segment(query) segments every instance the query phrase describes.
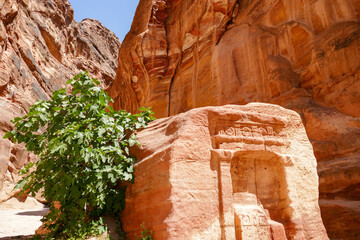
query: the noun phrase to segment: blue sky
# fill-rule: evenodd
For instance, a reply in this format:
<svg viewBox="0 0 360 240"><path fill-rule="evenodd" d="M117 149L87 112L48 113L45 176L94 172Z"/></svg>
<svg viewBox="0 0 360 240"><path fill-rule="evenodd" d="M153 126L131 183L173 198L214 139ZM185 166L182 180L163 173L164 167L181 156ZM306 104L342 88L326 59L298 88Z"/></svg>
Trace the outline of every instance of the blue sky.
<svg viewBox="0 0 360 240"><path fill-rule="evenodd" d="M106 27L116 34L122 42L124 37L130 29L131 25L139 0L69 0L74 10L75 20L80 23L84 18L90 18L98 20Z"/></svg>

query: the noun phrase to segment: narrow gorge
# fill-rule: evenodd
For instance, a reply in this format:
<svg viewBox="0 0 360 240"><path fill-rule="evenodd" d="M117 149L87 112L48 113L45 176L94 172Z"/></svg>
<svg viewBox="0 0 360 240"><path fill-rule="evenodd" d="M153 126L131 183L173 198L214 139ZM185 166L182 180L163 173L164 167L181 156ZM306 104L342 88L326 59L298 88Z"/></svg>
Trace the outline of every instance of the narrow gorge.
<svg viewBox="0 0 360 240"><path fill-rule="evenodd" d="M222 187L215 182L203 193L195 186L186 196L186 186L176 185L181 179L176 171L178 161L192 162L198 160L202 163L210 182L218 177L214 163L214 149L226 148L256 150L274 139L268 136L267 124L289 126L283 139L304 146L304 152L286 145L270 144L261 166L277 171L284 175L281 181L272 177L268 179L282 185L278 189L287 189L287 184L299 184L300 190L289 189L286 194L280 191L271 197L293 211L287 210L287 218L280 227L272 222L274 213L266 213L266 204L258 209L266 219L266 239L284 239L283 230L289 239L327 239L323 224L330 239L357 240L360 236L360 0L144 0L140 0L131 28L122 43L113 33L96 20L86 19L79 23L74 20L74 12L68 0L0 0L0 203L17 196L13 188L19 178L18 171L28 162L37 159L33 154L26 152L25 147L1 138L13 127L10 120L25 113L30 106L39 99L48 99L53 91L65 86L65 81L81 71L88 70L91 76L100 80L102 85L114 100L113 108L136 112L139 107L151 107L158 119L150 128L138 134L144 145L135 155L140 159L137 171L150 178L139 177L134 186L139 186L138 190L130 187L130 206L155 196L147 187L162 186L158 198L150 199L147 207L136 211L145 216L150 213L160 217L153 220L160 239L180 239L178 230L191 223L184 221L184 226L178 226L176 220L196 217L177 214L183 210L190 215L195 211L186 211L188 205L176 202L182 199L198 202L214 196L214 206L207 205L199 212L211 212L210 216L203 214L199 226L206 223L213 224L211 217L223 215L214 212L223 210L236 212L238 208L230 209L231 202L220 203L217 193ZM187 125L191 118L201 134L210 131L203 138L205 146L191 160L181 154L193 145L183 139L181 133L194 125ZM222 115L221 110L194 110L201 107L229 105L238 105L222 109L236 122L226 122L232 129L219 127L230 140L226 140L212 132L221 121L212 115ZM243 218L231 216L213 225L221 239L230 239L221 235L228 224L239 225ZM239 154L224 161L230 164L227 177L235 179L232 160L242 158L245 162L261 153ZM287 171L284 154L289 156L305 154L299 164ZM242 204L256 203L254 196L237 194L232 197ZM139 231L133 225L141 221L125 211L131 221L126 227L131 231ZM208 232L187 233L186 239L204 239ZM249 120L252 125L240 133L238 119ZM167 198L171 200L161 213L151 211ZM155 175L145 172L155 163L160 165ZM302 197L312 204L308 209L300 204ZM304 215L315 208L313 222ZM294 140L291 131L299 132L299 143ZM259 181L263 193L270 184ZM235 189L234 180L222 189ZM268 164L275 159L280 162L277 168ZM307 157L312 168L304 167ZM193 110L201 113L198 117L190 114ZM249 109L247 104L255 102L255 108ZM166 224L155 221L170 219ZM300 194L307 191L313 195L306 196ZM317 212L317 196L321 212ZM313 183L302 176L311 176ZM269 104L260 106L256 107L257 102ZM259 113L255 117L246 111ZM298 127L292 127L291 121L295 121ZM302 123L307 134L302 133ZM293 117L281 119L281 115ZM177 183L170 181L175 176ZM194 177L194 181L205 181ZM140 196L142 191L149 195ZM302 186L305 181L310 186ZM320 232L316 236L316 226Z"/></svg>

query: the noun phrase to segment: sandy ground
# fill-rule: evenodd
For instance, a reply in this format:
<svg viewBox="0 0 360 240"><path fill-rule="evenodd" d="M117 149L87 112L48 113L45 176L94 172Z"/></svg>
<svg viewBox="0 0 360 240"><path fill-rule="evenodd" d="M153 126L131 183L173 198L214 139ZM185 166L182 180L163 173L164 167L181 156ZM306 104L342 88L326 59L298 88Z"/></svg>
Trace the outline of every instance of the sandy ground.
<svg viewBox="0 0 360 240"><path fill-rule="evenodd" d="M37 229L41 226L42 222L40 220L47 212L49 208L42 208L38 209L30 209L8 210L0 210L0 240L11 239L23 239L33 235ZM13 238L17 236L22 236L22 238Z"/></svg>
<svg viewBox="0 0 360 240"><path fill-rule="evenodd" d="M42 225L41 218L50 210L47 208L40 208L14 209L1 209L1 207L8 207L13 205L6 205L2 204L4 205L0 205L0 240L21 239L30 239L34 235L36 230ZM114 218L110 217L104 217L105 222L109 229L108 233L98 237L88 238L88 240L96 240L109 239L106 237L110 236L113 239L117 239L119 238L116 232L116 223ZM17 207L21 206L23 207L26 205L21 205L17 204ZM37 205L41 206L42 204Z"/></svg>

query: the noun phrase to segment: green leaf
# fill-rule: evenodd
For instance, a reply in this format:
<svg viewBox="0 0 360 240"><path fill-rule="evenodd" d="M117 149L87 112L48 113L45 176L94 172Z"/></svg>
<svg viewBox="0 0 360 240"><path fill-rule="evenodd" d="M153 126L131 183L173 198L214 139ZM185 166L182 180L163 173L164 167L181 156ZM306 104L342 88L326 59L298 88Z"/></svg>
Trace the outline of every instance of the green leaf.
<svg viewBox="0 0 360 240"><path fill-rule="evenodd" d="M66 84L73 84L74 80L75 79L71 79L67 81Z"/></svg>
<svg viewBox="0 0 360 240"><path fill-rule="evenodd" d="M15 187L15 189L21 189L28 183L28 179L26 178L24 179L20 181L19 181Z"/></svg>
<svg viewBox="0 0 360 240"><path fill-rule="evenodd" d="M105 105L106 101L105 103L106 100L104 95L100 95L99 98L100 103L101 105Z"/></svg>
<svg viewBox="0 0 360 240"><path fill-rule="evenodd" d="M131 181L133 179L133 175L130 173L125 172L123 175L124 175L124 176L123 180L126 181Z"/></svg>
<svg viewBox="0 0 360 240"><path fill-rule="evenodd" d="M96 103L94 106L93 104L90 108L90 110L96 112L99 108L99 107Z"/></svg>
<svg viewBox="0 0 360 240"><path fill-rule="evenodd" d="M93 83L97 85L101 84L99 83L101 82L96 79L92 79Z"/></svg>
<svg viewBox="0 0 360 240"><path fill-rule="evenodd" d="M136 139L135 133L134 135L133 133L129 139L129 146L131 147L135 145L137 143L138 143Z"/></svg>
<svg viewBox="0 0 360 240"><path fill-rule="evenodd" d="M85 206L87 201L85 200L87 199L79 199L79 204L80 208L84 208Z"/></svg>
<svg viewBox="0 0 360 240"><path fill-rule="evenodd" d="M106 131L106 129L102 127L100 127L98 131L98 135L101 137Z"/></svg>
<svg viewBox="0 0 360 240"><path fill-rule="evenodd" d="M113 173L109 173L108 175L108 179L109 178L111 183L116 183L117 180L114 174Z"/></svg>
<svg viewBox="0 0 360 240"><path fill-rule="evenodd" d="M12 131L6 132L3 138L6 139L13 137L16 133L16 130L14 130Z"/></svg>
<svg viewBox="0 0 360 240"><path fill-rule="evenodd" d="M133 165L131 165L127 168L127 172L132 173L134 170Z"/></svg>
<svg viewBox="0 0 360 240"><path fill-rule="evenodd" d="M113 107L109 106L107 106L107 107L112 114L114 111Z"/></svg>
<svg viewBox="0 0 360 240"><path fill-rule="evenodd" d="M89 91L100 92L103 90L99 87L96 86L89 89L91 90Z"/></svg>
<svg viewBox="0 0 360 240"><path fill-rule="evenodd" d="M127 155L130 155L129 150L129 148L127 147L125 147L124 150Z"/></svg>

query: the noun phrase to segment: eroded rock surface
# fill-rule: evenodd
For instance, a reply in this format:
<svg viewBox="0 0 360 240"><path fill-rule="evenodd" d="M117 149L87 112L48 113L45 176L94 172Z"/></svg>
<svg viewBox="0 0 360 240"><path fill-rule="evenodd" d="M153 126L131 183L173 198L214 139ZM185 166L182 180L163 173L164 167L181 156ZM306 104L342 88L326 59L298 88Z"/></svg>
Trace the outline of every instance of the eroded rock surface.
<svg viewBox="0 0 360 240"><path fill-rule="evenodd" d="M243 106L235 105L199 108L167 118L159 119L137 134L141 147L132 150L138 160L135 166L135 183L128 186L125 210L122 215L123 228L131 239L141 230L140 226L143 222L146 227L154 233L154 239L243 239L247 240L260 239L265 240L278 239L328 239L320 214L318 202L318 178L315 158L300 117L296 112L275 105L254 103Z"/></svg>
<svg viewBox="0 0 360 240"><path fill-rule="evenodd" d="M186 111L193 108L210 105L237 104L245 104L249 102L269 102L297 111L302 118L319 164L321 206L324 210L325 223L331 238L360 239L359 185L360 181L360 48L360 0L306 0L302 1L284 0L252 0L238 1L198 0L194 1L186 0L141 0L131 30L125 39L120 50L119 66L116 79L110 87L109 92L116 100L115 107L135 111L140 106L151 106L158 117L165 117ZM343 228L344 221L349 223Z"/></svg>
<svg viewBox="0 0 360 240"><path fill-rule="evenodd" d="M39 0L0 0L0 130L0 202L8 198L13 188L13 183L18 179L17 170L34 157L27 153L22 145L15 145L2 138L5 132L12 129L11 119L25 114L29 106L39 99L47 99L54 90L64 87L66 80L83 70L89 70L92 77L97 77L106 87L115 76L118 52L121 43L116 36L97 21L89 19L85 19L80 23L75 22L73 10L68 1L58 0L43 1Z"/></svg>

